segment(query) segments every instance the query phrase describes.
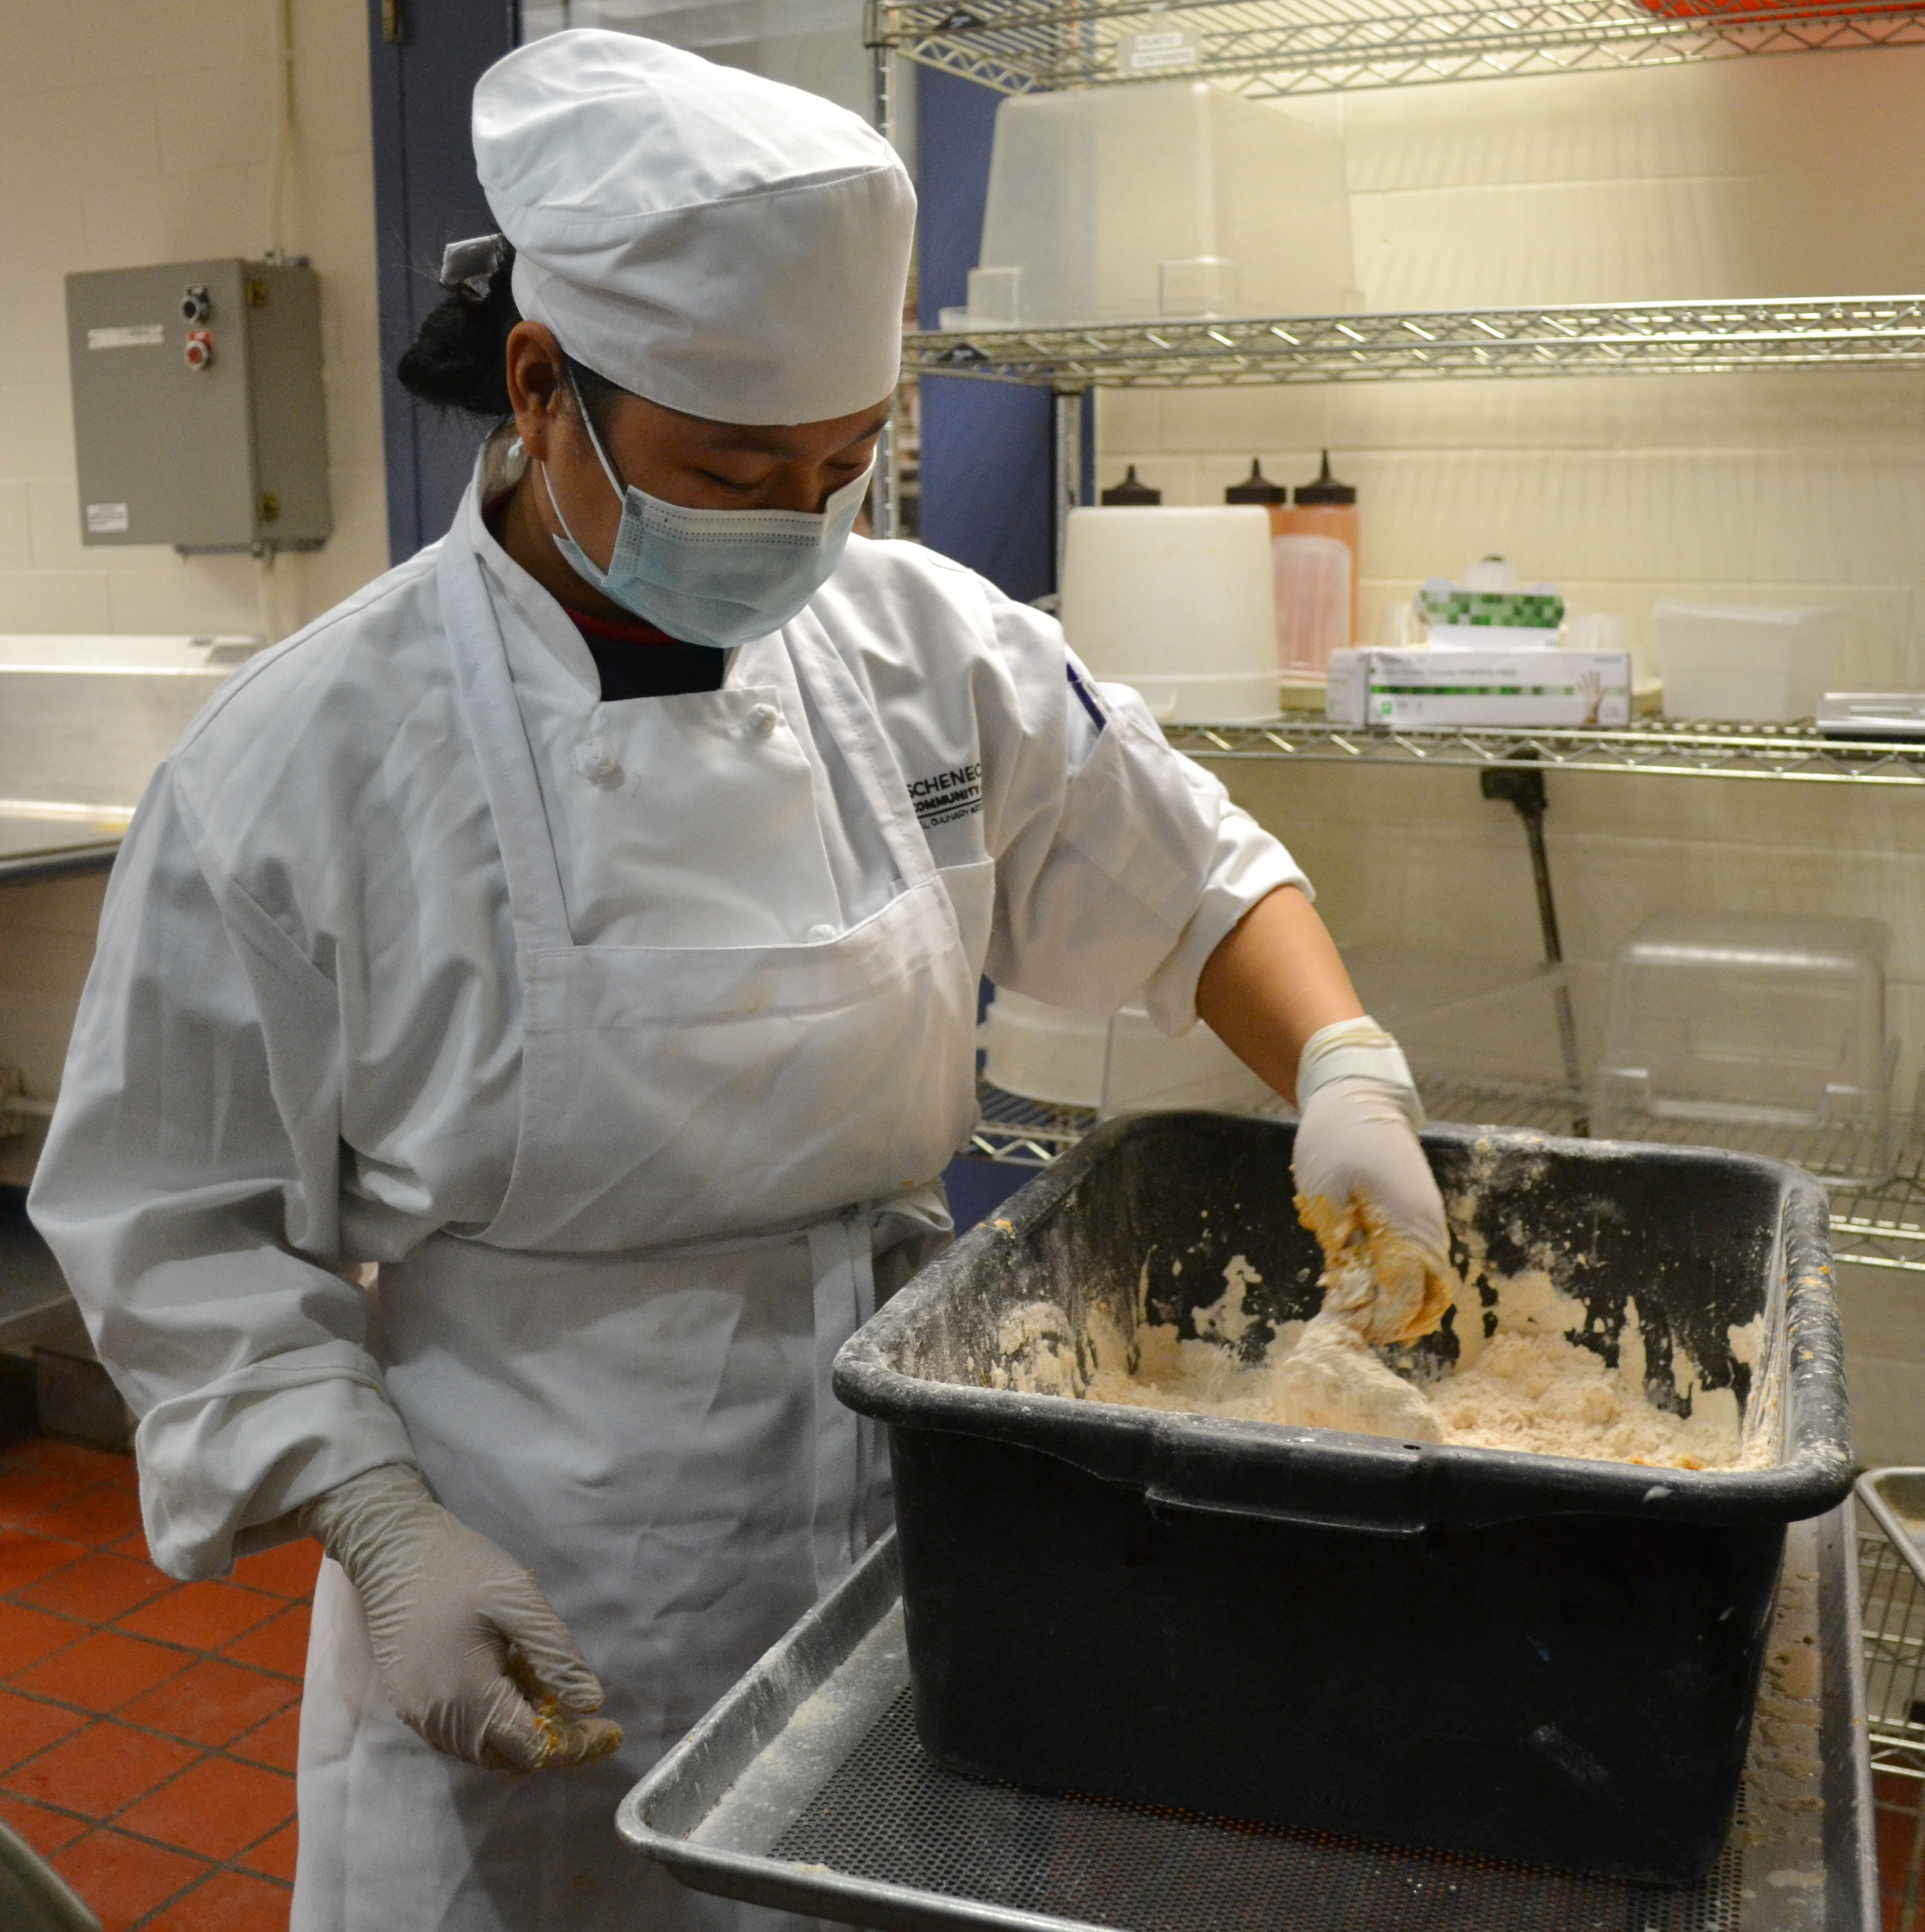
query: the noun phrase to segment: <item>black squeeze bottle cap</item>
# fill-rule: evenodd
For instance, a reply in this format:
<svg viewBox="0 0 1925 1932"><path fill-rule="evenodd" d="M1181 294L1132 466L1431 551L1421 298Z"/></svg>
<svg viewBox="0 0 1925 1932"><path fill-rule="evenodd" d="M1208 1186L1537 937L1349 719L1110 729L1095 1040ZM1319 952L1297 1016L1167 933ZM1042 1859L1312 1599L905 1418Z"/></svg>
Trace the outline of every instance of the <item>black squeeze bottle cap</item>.
<svg viewBox="0 0 1925 1932"><path fill-rule="evenodd" d="M1104 506L1157 506L1161 503L1161 490L1143 484L1137 477L1134 466L1131 464L1122 483L1101 492L1100 500Z"/></svg>
<svg viewBox="0 0 1925 1932"><path fill-rule="evenodd" d="M1227 504L1259 504L1287 503L1290 490L1263 476L1260 461L1254 459L1250 477L1225 489L1224 500Z"/></svg>
<svg viewBox="0 0 1925 1932"><path fill-rule="evenodd" d="M1328 450L1323 452L1321 474L1313 483L1296 488L1294 499L1296 506L1353 506L1357 502L1357 489L1335 480L1332 475Z"/></svg>

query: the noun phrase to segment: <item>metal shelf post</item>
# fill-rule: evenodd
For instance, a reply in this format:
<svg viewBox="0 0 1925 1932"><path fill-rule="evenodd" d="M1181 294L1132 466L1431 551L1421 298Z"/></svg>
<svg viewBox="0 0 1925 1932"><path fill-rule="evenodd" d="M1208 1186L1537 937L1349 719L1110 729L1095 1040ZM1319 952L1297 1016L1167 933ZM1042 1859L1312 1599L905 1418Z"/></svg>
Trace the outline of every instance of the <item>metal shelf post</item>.
<svg viewBox="0 0 1925 1932"><path fill-rule="evenodd" d="M1083 492L1084 389L1059 387L1055 391L1053 414L1055 465L1056 580L1059 594L1063 584L1070 512L1081 503Z"/></svg>
<svg viewBox="0 0 1925 1932"><path fill-rule="evenodd" d="M878 436L875 458L875 474L869 494L870 533L878 540L890 540L897 536L901 524L901 474L899 432L892 415ZM873 124L887 142L895 145L894 48L871 31L866 35L871 64L870 76Z"/></svg>
<svg viewBox="0 0 1925 1932"><path fill-rule="evenodd" d="M1563 956L1543 828L1549 800L1543 771L1533 764L1511 761L1479 773L1480 789L1485 799L1510 803L1524 826L1532 867L1545 963L1554 968L1562 967ZM1584 1085L1574 1011L1569 986L1560 980L1554 993L1563 1070L1567 1086L1575 1093ZM1572 1132L1579 1137L1587 1137L1590 1130L1587 1117L1581 1112L1573 1119Z"/></svg>

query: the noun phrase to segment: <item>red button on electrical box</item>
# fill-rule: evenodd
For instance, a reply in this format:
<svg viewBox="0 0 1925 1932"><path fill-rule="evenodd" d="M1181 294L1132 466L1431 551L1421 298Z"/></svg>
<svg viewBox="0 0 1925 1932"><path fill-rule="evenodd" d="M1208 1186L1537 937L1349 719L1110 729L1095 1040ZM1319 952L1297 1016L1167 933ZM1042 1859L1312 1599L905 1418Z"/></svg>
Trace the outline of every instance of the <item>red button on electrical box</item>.
<svg viewBox="0 0 1925 1932"><path fill-rule="evenodd" d="M204 370L210 366L214 358L214 342L212 332L203 328L188 331L185 347L185 358L188 367L194 370Z"/></svg>

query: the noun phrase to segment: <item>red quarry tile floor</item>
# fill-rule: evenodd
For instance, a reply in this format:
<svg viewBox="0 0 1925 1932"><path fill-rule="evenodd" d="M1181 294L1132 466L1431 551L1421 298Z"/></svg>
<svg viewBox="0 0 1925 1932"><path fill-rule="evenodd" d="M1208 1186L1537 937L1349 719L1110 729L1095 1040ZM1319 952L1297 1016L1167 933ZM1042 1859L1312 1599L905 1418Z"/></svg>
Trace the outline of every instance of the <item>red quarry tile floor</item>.
<svg viewBox="0 0 1925 1932"><path fill-rule="evenodd" d="M1877 1862L1880 1886L1883 1932L1918 1932L1920 1924L1920 1867L1925 1862L1925 1817L1920 1815L1921 1786L1917 1780L1877 1772L1873 1779Z"/></svg>
<svg viewBox="0 0 1925 1932"><path fill-rule="evenodd" d="M286 1932L294 1863L294 1756L308 1606L320 1552L311 1541L288 1545L244 1561L230 1582L179 1586L146 1562L132 1460L42 1438L0 1451L0 1817L50 1861L113 1932Z"/></svg>

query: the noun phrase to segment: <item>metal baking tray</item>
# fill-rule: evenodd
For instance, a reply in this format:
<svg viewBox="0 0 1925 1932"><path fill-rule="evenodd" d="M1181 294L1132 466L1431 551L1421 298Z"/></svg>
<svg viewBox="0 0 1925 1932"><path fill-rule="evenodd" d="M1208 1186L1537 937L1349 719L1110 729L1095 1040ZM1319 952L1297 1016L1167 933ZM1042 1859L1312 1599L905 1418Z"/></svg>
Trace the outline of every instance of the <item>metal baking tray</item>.
<svg viewBox="0 0 1925 1932"><path fill-rule="evenodd" d="M914 1734L894 1541L887 1538L755 1667L622 1802L617 1822L623 1838L696 1889L886 1932L940 1932L963 1928L1044 1932L1875 1932L1878 1925L1854 1542L1848 1506L1791 1528L1737 1817L1724 1856L1707 1880L1674 1891L1441 1853L1392 1848L1142 1806L1032 1792L950 1773L923 1754Z"/></svg>

